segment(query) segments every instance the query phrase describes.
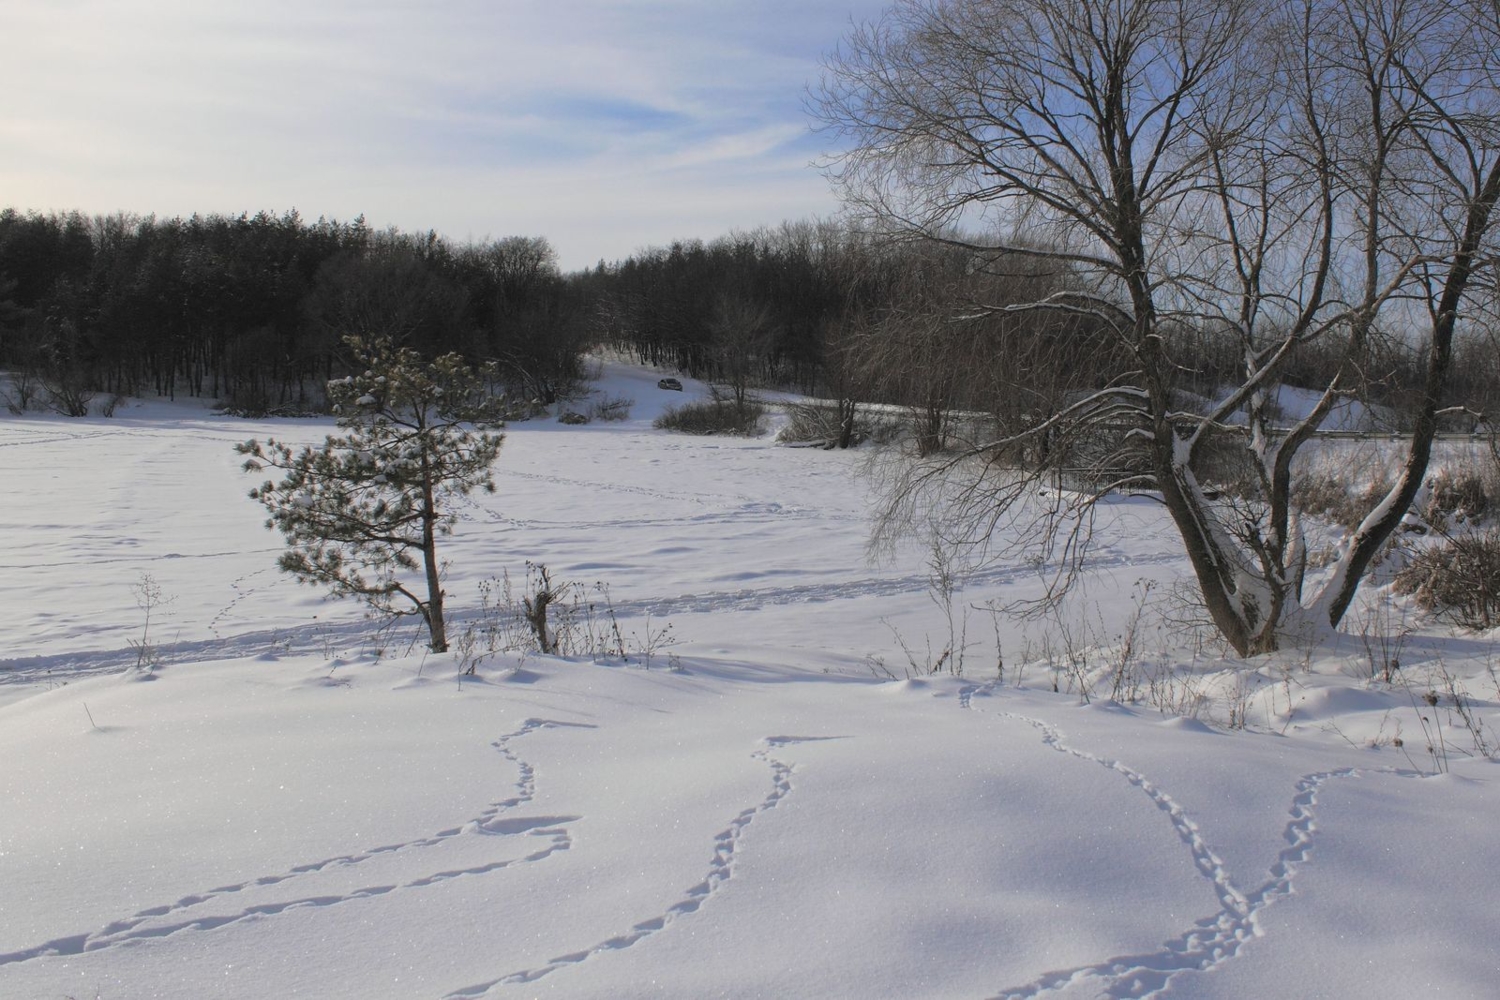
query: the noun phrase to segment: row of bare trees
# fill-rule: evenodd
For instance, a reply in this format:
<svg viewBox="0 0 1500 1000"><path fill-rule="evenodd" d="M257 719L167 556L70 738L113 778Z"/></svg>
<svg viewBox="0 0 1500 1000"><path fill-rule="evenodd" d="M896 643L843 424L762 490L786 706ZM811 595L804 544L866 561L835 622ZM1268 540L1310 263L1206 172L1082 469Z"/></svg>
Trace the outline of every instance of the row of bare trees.
<svg viewBox="0 0 1500 1000"><path fill-rule="evenodd" d="M860 404L885 404L906 410L922 454L944 450L963 439L977 416L1009 426L1045 409L1046 401L1109 378L1122 362L1088 317L1008 315L997 308L1065 287L1074 278L1070 270L1021 255L979 255L963 245L890 241L883 232L841 222L792 223L704 244L681 244L644 253L584 277L594 292L605 338L629 348L642 360L717 382L738 402L755 385L790 385L832 399L840 410L841 446L852 442L855 410ZM1003 366L986 362L995 354L1007 359Z"/></svg>

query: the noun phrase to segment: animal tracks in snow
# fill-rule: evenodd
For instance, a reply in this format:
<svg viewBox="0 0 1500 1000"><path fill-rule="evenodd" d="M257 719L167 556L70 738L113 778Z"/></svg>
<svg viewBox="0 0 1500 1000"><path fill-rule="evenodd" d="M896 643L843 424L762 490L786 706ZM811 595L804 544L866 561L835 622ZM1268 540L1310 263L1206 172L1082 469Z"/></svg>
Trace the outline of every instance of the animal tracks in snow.
<svg viewBox="0 0 1500 1000"><path fill-rule="evenodd" d="M822 584L810 584L684 594L677 597L627 601L616 604L613 609L620 615L649 614L655 616L675 614L755 610L765 607L827 602L870 597L887 597L928 592L933 587L930 575L912 574L885 578L870 578ZM1019 576L1015 567L996 566L977 570L964 575L963 588L997 588L1014 583ZM1158 559L1137 558L1118 563L1134 567L1171 561L1164 555Z"/></svg>
<svg viewBox="0 0 1500 1000"><path fill-rule="evenodd" d="M1117 1000L1152 997L1169 988L1173 977L1185 972L1208 971L1238 956L1246 942L1263 934L1258 918L1262 911L1292 893L1296 872L1311 860L1317 828L1316 813L1319 789L1332 780L1364 777L1368 772L1414 778L1417 774L1381 768L1373 771L1345 768L1304 775L1297 782L1283 833L1285 843L1260 886L1247 894L1238 887L1193 820L1172 797L1143 774L1120 761L1092 754L1069 745L1058 729L1041 720L1008 712L996 713L1036 728L1047 748L1078 759L1092 762L1117 773L1144 794L1168 817L1202 877L1209 881L1220 903L1220 910L1197 921L1192 928L1167 941L1155 952L1110 957L1087 966L1048 972L1027 984L999 991L998 1000L1026 1000L1087 981L1093 996ZM961 707L975 712L974 695L988 692L994 685L968 686L959 693Z"/></svg>
<svg viewBox="0 0 1500 1000"><path fill-rule="evenodd" d="M536 768L513 749L514 742L543 729L566 728L594 729L592 725L534 718L492 742L491 747L516 770L511 793L465 821L421 838L299 864L272 874L222 885L143 909L90 932L66 935L0 955L0 968L50 957L73 956L141 944L183 933L218 932L243 922L262 920L297 910L343 906L432 886L457 878L484 876L542 860L573 847L571 825L583 818L575 815L514 815L516 810L534 803L537 793ZM447 993L448 1000L482 996L500 987L534 982L555 972L625 949L699 911L733 876L743 831L761 814L777 807L792 791L793 765L777 757L777 750L802 743L836 740L844 737L783 735L765 738L751 756L770 770L770 788L760 801L739 811L713 838L712 850L704 873L667 908L590 947L561 954L537 966L515 971ZM523 852L477 864L446 868L396 880L379 880L341 892L294 891L311 877L353 868L396 855L420 856L459 839L477 837L534 838L536 842ZM255 892L271 892L280 897L225 909L221 904ZM407 860L402 867L409 873L414 861Z"/></svg>
<svg viewBox="0 0 1500 1000"><path fill-rule="evenodd" d="M490 746L517 770L512 795L489 804L476 817L428 836L293 866L281 872L217 887L143 910L91 932L65 936L0 955L0 967L52 956L82 954L189 931L212 931L244 921L269 917L294 909L342 905L399 892L421 889L457 878L481 876L542 860L573 845L568 826L582 818L577 816L508 816L509 812L533 802L536 791L535 768L512 749L512 742L540 730L556 728L596 728L590 725L531 718L518 729L495 740ZM336 893L311 893L245 906L227 913L206 914L199 908L256 890L290 888L316 874L345 869L397 854L417 854L465 837L533 837L539 842L520 856L442 869L411 878L370 885Z"/></svg>
<svg viewBox="0 0 1500 1000"><path fill-rule="evenodd" d="M615 602L611 609L620 617L651 616L661 618L676 614L714 613L922 593L930 589L930 577L915 574L888 578L870 578L828 583L709 591L672 596ZM290 655L322 653L332 643L340 646L357 645L373 640L380 626L361 620L341 622L314 622L288 629L260 630L211 639L161 643L153 647L162 664L256 655L268 652ZM139 652L134 646L120 649L0 660L0 683L33 681L65 668L72 677L125 669L137 663ZM1016 580L1014 568L992 567L965 576L965 587L1001 587ZM250 591L240 588L254 573L235 581L236 597L214 617L211 627L216 627ZM479 611L456 609L449 619L450 631L478 615ZM1158 561L1138 558L1130 565L1139 566Z"/></svg>
<svg viewBox="0 0 1500 1000"><path fill-rule="evenodd" d="M175 431L128 425L105 427L90 424L79 430L64 430L42 427L19 430L11 427L8 432L19 435L13 439L0 442L0 448L55 444L67 441L104 440L123 438L136 439L157 439L174 442L178 437ZM240 443L245 437L224 436L221 428L214 424L200 424L196 440L216 442L232 445Z"/></svg>
<svg viewBox="0 0 1500 1000"><path fill-rule="evenodd" d="M590 520L519 518L505 514L471 497L460 498L457 502L473 520L519 528L609 529L634 528L663 528L693 525L727 525L761 522L780 522L790 519L816 519L822 522L862 523L867 519L861 513L830 514L826 511L770 501L758 501L746 496L731 496L688 493L672 493L618 484L565 480L538 474L511 472L514 477L566 487L571 491L585 490L640 495L665 503L679 503L694 508L708 508L700 512L644 517L633 517Z"/></svg>
<svg viewBox="0 0 1500 1000"><path fill-rule="evenodd" d="M750 755L768 765L772 774L772 788L760 803L742 810L714 837L714 849L705 876L685 891L682 897L663 912L633 924L630 929L587 948L559 955L536 967L515 972L457 990L447 995L443 1000L463 1000L482 996L499 987L531 983L560 970L628 947L671 926L675 921L698 911L733 875L735 856L743 832L757 816L779 805L792 790L791 776L794 768L774 755L776 749L800 743L833 740L843 737L795 736L772 736L761 741L766 745Z"/></svg>
<svg viewBox="0 0 1500 1000"><path fill-rule="evenodd" d="M215 614L208 624L208 629L221 641L223 637L218 627L219 623L227 618L239 603L256 592L256 588L246 587L247 581L272 571L268 568L251 572L231 581L229 586L235 595L230 602Z"/></svg>

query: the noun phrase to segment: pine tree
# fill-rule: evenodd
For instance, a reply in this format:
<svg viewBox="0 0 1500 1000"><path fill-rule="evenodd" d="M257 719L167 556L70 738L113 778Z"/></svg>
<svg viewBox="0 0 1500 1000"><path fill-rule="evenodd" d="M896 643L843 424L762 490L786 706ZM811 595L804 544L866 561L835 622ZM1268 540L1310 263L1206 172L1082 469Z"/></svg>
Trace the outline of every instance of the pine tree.
<svg viewBox="0 0 1500 1000"><path fill-rule="evenodd" d="M245 471L278 470L285 475L279 483L268 480L249 494L271 513L266 525L280 530L288 543L278 565L303 583L327 587L334 596L353 596L388 615L420 615L428 627L432 651L448 649L443 608L442 569L437 553L437 538L450 534L457 517L453 502L477 489L495 492L491 469L502 445L503 401L489 393L485 372L472 369L455 353L425 364L415 352L381 341L371 345L353 337L347 341L359 358L363 373L329 382L328 393L342 434L295 453L283 442L250 440L235 447L246 456ZM411 581L420 569L426 586Z"/></svg>

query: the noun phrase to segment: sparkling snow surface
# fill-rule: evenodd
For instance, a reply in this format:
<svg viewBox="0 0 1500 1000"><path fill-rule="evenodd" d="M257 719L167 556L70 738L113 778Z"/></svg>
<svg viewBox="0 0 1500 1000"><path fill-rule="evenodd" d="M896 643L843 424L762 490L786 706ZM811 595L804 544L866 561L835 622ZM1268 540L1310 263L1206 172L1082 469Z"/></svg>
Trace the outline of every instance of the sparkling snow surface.
<svg viewBox="0 0 1500 1000"><path fill-rule="evenodd" d="M541 561L558 581L605 584L630 660L498 655L460 679L455 656L425 654L410 624L389 631L285 577L232 445L251 436L320 441L330 421L235 421L192 404L134 403L113 419L0 418L0 524L8 541L0 608L0 998L43 998L868 997L1482 998L1500 996L1500 774L1450 707L1417 700L1447 675L1469 692L1480 724L1498 729L1495 642L1424 625L1402 641L1402 685L1369 680L1374 613L1315 646L1240 665L1161 618L1156 601L1188 572L1166 518L1146 496L1113 500L1101 513L1094 561L1082 594L1052 621L993 623L983 604L1039 592L1038 572L1021 559L973 568L953 604L967 644L961 677L912 670L950 637L920 545L870 563L867 455L653 431L660 407L698 395L657 390L658 373L609 365L600 391L636 400L631 421L571 428L540 420L511 426L497 469L498 494L476 498L444 551L454 634L476 619L479 581ZM1107 679L1081 700L1069 657L1102 676L1149 580L1153 587L1135 642L1139 662L1207 698L1192 718L1110 700ZM136 586L145 572L162 588L146 634ZM141 640L158 649L155 671L134 670ZM669 624L676 644L640 653Z"/></svg>

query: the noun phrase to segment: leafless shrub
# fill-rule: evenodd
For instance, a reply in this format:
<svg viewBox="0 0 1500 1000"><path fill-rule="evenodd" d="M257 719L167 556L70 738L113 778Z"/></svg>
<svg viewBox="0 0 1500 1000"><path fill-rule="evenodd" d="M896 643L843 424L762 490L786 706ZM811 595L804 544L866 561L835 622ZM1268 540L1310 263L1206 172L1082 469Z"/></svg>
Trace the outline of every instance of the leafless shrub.
<svg viewBox="0 0 1500 1000"><path fill-rule="evenodd" d="M912 648L898 628L886 619L881 619L901 650L908 664L906 677L934 675L942 671L948 663L952 653L951 645L945 645L940 649L935 649L930 634L925 637L926 646L925 654L920 654ZM885 663L881 660L882 668Z"/></svg>
<svg viewBox="0 0 1500 1000"><path fill-rule="evenodd" d="M689 403L676 407L668 407L654 422L653 426L659 429L701 435L731 435L753 437L762 433L762 419L766 410L763 405L752 400L742 402L716 397L706 401Z"/></svg>
<svg viewBox="0 0 1500 1000"><path fill-rule="evenodd" d="M1111 699L1120 702L1133 702L1139 699L1143 681L1138 664L1138 649L1142 620L1155 583L1149 580L1138 580L1135 587L1135 603L1132 613L1125 626L1114 654L1111 670Z"/></svg>
<svg viewBox="0 0 1500 1000"><path fill-rule="evenodd" d="M814 445L830 449L837 447L841 438L845 416L837 404L812 401L787 404L786 409L789 419L779 432L778 439L781 443ZM852 417L852 428L848 437L848 445L857 445L868 441L877 444L889 444L910 431L906 421L897 413L865 408L860 410Z"/></svg>
<svg viewBox="0 0 1500 1000"><path fill-rule="evenodd" d="M172 598L166 596L159 582L148 572L142 572L130 588L138 607L143 614L142 633L139 640L130 640L130 646L138 652L134 669L144 678L150 678L160 663L160 651L152 641L150 629L153 623L153 616L157 609L170 602Z"/></svg>
<svg viewBox="0 0 1500 1000"><path fill-rule="evenodd" d="M1491 500L1492 487L1483 472L1472 468L1456 469L1444 468L1429 478L1429 497L1422 512L1424 520L1435 526L1446 526L1452 523L1476 523L1482 521L1493 506Z"/></svg>
<svg viewBox="0 0 1500 1000"><path fill-rule="evenodd" d="M631 662L631 656L639 655L649 670L658 656L679 642L670 622L654 623L648 615L642 631L625 640L606 583L555 582L545 564L527 562L525 578L518 585L507 572L479 583L480 607L460 631L456 645L461 673L473 674L484 661L498 653L549 654ZM667 653L672 670L681 668L674 654Z"/></svg>
<svg viewBox="0 0 1500 1000"><path fill-rule="evenodd" d="M1500 752L1500 741L1474 709L1471 696L1460 680L1455 678L1443 662L1438 662L1434 676L1430 673L1425 683L1416 686L1408 676L1402 678L1425 741L1425 747L1432 760L1435 773L1447 773L1450 769L1450 755L1480 756L1493 761ZM1460 732L1467 734L1470 745L1465 749L1459 736ZM1447 728L1445 732L1443 715L1439 710L1447 707ZM1404 745L1399 736L1392 743L1400 749Z"/></svg>
<svg viewBox="0 0 1500 1000"><path fill-rule="evenodd" d="M1339 523L1346 523L1345 516L1353 511L1348 490L1344 483L1329 472L1317 472L1304 475L1294 482L1293 489L1294 497L1299 509L1306 513L1325 516Z"/></svg>
<svg viewBox="0 0 1500 1000"><path fill-rule="evenodd" d="M1380 600L1368 606L1358 617L1359 634L1369 662L1369 677L1390 683L1401 666L1400 660L1406 641L1412 630L1401 611L1390 600Z"/></svg>
<svg viewBox="0 0 1500 1000"><path fill-rule="evenodd" d="M617 422L624 421L629 419L634 400L623 397L605 397L590 404L589 415L592 419L604 422Z"/></svg>
<svg viewBox="0 0 1500 1000"><path fill-rule="evenodd" d="M518 596L509 572L481 581L478 586L480 601L478 612L464 625L455 644L462 673L473 675L485 660L498 653L556 653L564 641L572 641L571 611L583 597L577 584L553 585L546 567L528 562L522 590ZM558 631L549 617L549 610L555 602L564 609L564 626Z"/></svg>
<svg viewBox="0 0 1500 1000"><path fill-rule="evenodd" d="M1225 709L1224 723L1229 730L1246 729L1249 725L1249 711L1255 696L1259 691L1262 679L1259 674L1248 670L1236 670L1231 672L1229 683L1220 689L1219 698Z"/></svg>
<svg viewBox="0 0 1500 1000"><path fill-rule="evenodd" d="M12 371L9 375L0 380L0 399L3 399L7 409L14 415L20 415L36 408L42 389L38 375L35 371L23 368Z"/></svg>
<svg viewBox="0 0 1500 1000"><path fill-rule="evenodd" d="M76 418L88 416L95 392L80 374L66 372L44 378L43 385L49 406L56 412L62 415Z"/></svg>
<svg viewBox="0 0 1500 1000"><path fill-rule="evenodd" d="M1451 537L1443 544L1423 549L1396 576L1394 584L1396 592L1413 596L1420 607L1463 628L1486 631L1500 623L1500 529L1491 528L1484 531Z"/></svg>
<svg viewBox="0 0 1500 1000"><path fill-rule="evenodd" d="M650 670L656 657L664 651L675 645L680 641L673 631L673 625L669 622L654 626L648 613L641 633L633 633L632 637L635 641L635 646L641 656L646 669ZM669 654L670 669L680 671L680 663L674 654Z"/></svg>
<svg viewBox="0 0 1500 1000"><path fill-rule="evenodd" d="M1180 669L1172 661L1164 659L1146 669L1146 701L1163 714L1196 719L1208 704L1203 682L1193 671Z"/></svg>
<svg viewBox="0 0 1500 1000"><path fill-rule="evenodd" d="M930 543L928 570L928 596L943 616L945 636L940 634L936 644L930 634L926 635L926 655L921 657L909 646L898 629L889 622L882 619L902 650L913 672L919 675L940 673L945 670L954 676L963 676L967 654L974 644L968 638L969 607L962 603L961 594L969 568L956 559L954 551L935 538ZM996 641L999 658L999 636L997 627Z"/></svg>
<svg viewBox="0 0 1500 1000"><path fill-rule="evenodd" d="M1293 483L1294 500L1300 510L1307 514L1318 515L1351 530L1356 529L1372 507L1390 491L1392 483L1379 472L1362 485L1349 482L1346 478L1329 471L1308 472Z"/></svg>
<svg viewBox="0 0 1500 1000"><path fill-rule="evenodd" d="M807 444L830 448L835 446L840 436L840 414L837 406L814 402L790 403L786 408L789 420L778 433L778 441L789 444ZM858 444L863 438L856 431L851 437L851 444Z"/></svg>
<svg viewBox="0 0 1500 1000"><path fill-rule="evenodd" d="M1439 673L1443 693L1447 695L1450 712L1449 722L1451 727L1461 727L1468 733L1474 753L1493 761L1500 750L1500 743L1495 734L1475 710L1472 697L1462 683L1456 678L1440 662Z"/></svg>
<svg viewBox="0 0 1500 1000"><path fill-rule="evenodd" d="M554 589L547 566L528 564L528 583L533 582L533 569L535 587L528 586L528 593L522 597L525 620L530 627L540 652L550 654L557 652L557 640L549 634L548 621L548 607L559 593Z"/></svg>

